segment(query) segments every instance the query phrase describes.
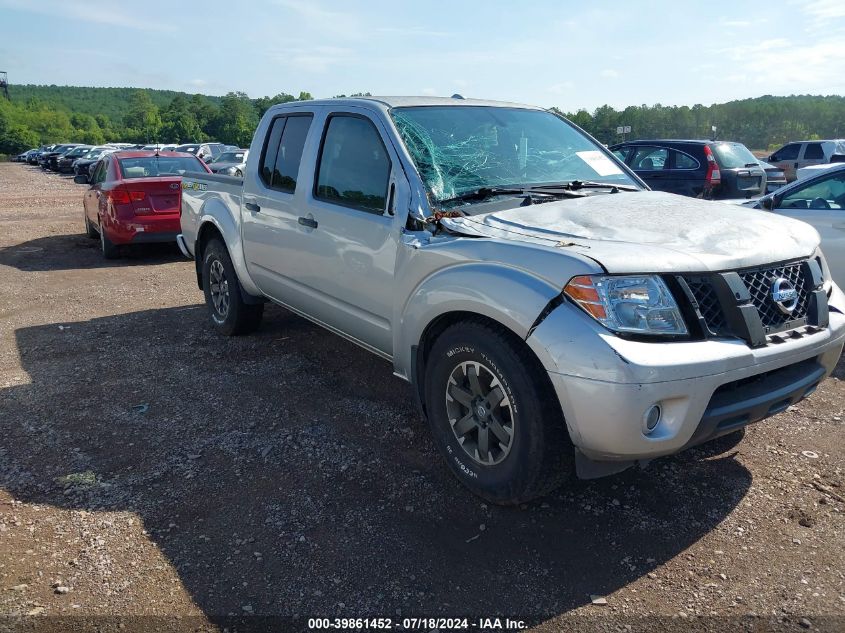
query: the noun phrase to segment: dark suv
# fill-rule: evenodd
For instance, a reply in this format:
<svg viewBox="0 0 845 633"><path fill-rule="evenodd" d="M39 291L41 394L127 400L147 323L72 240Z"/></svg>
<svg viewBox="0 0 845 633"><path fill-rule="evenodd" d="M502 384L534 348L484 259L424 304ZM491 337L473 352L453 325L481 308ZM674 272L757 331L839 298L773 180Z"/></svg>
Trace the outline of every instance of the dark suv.
<svg viewBox="0 0 845 633"><path fill-rule="evenodd" d="M766 174L753 154L741 143L722 141L688 140L630 140L608 148L632 169L653 189L689 196L711 199L738 198L748 198L766 193Z"/></svg>

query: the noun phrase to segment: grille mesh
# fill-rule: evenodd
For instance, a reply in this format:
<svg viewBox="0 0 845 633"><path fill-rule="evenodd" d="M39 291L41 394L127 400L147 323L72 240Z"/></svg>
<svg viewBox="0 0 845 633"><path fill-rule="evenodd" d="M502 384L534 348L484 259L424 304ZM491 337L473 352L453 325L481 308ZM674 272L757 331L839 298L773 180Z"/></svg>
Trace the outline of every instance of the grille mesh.
<svg viewBox="0 0 845 633"><path fill-rule="evenodd" d="M777 328L792 320L803 318L807 313L809 294L805 286L803 272L801 263L794 263L778 267L751 271L740 273L740 277L746 285L751 295L752 300L757 309L764 327L771 328ZM771 293L772 282L781 277L787 279L796 289L798 293L798 303L791 314L782 313L772 298Z"/></svg>
<svg viewBox="0 0 845 633"><path fill-rule="evenodd" d="M726 329L727 325L720 303L713 287L709 280L705 279L699 279L687 278L686 281L695 299L699 306L699 310L707 325L711 332L715 334L720 333Z"/></svg>
<svg viewBox="0 0 845 633"><path fill-rule="evenodd" d="M802 262L793 262L785 265L748 270L737 273L748 289L753 303L757 310L763 325L768 331L776 331L791 321L802 319L807 316L810 294L805 284ZM708 328L714 334L729 333L725 315L714 288L709 278L698 276L685 278ZM798 300L795 308L791 314L783 314L772 298L772 285L775 280L782 277L791 282L798 292Z"/></svg>

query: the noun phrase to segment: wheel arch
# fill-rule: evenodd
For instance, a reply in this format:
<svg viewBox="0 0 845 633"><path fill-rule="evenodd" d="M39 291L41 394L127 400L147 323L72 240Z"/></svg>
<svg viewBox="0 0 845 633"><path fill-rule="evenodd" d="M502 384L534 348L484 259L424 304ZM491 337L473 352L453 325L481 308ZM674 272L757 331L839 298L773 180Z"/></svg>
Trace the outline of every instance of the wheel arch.
<svg viewBox="0 0 845 633"><path fill-rule="evenodd" d="M195 243L194 258L198 289L203 290L202 269L203 265L204 251L209 241L217 236L225 243L225 238L216 223L209 219L202 223L198 232Z"/></svg>
<svg viewBox="0 0 845 633"><path fill-rule="evenodd" d="M238 278L241 296L245 303L250 304L264 303L265 299L260 290L256 287L247 273L238 226L227 226L227 223L222 224L216 216L206 215L203 219L197 232L194 254L195 270L199 289L203 290L203 275L204 253L209 242L217 237L222 242L228 253Z"/></svg>
<svg viewBox="0 0 845 633"><path fill-rule="evenodd" d="M444 323L448 324L458 315L486 318L509 331L523 341L529 336L532 327L551 301L560 295L561 290L547 281L518 268L487 262L471 262L440 269L419 281L407 295L407 300L398 308L394 344L394 369L398 375L411 379L414 366L411 357L414 346L418 349L423 338Z"/></svg>
<svg viewBox="0 0 845 633"><path fill-rule="evenodd" d="M418 409L425 418L427 414L425 404L425 372L430 352L438 338L452 326L461 323L475 323L488 326L500 330L513 345L522 348L532 363L532 371L543 383L544 388L551 397L555 395L554 387L542 362L530 345L515 331L496 319L476 312L461 310L456 310L440 314L427 324L421 335L418 344L412 348L412 359L411 380ZM564 419L563 411L558 399L554 397L555 407Z"/></svg>

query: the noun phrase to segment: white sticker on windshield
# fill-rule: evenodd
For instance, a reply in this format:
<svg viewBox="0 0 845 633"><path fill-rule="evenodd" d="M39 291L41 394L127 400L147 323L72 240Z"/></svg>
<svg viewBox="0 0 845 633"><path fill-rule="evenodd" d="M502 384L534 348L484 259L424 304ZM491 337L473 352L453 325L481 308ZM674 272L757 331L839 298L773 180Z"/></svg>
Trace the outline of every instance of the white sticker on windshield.
<svg viewBox="0 0 845 633"><path fill-rule="evenodd" d="M576 155L589 165L599 176L607 176L611 175L622 174L622 172L608 157L598 150L576 152Z"/></svg>

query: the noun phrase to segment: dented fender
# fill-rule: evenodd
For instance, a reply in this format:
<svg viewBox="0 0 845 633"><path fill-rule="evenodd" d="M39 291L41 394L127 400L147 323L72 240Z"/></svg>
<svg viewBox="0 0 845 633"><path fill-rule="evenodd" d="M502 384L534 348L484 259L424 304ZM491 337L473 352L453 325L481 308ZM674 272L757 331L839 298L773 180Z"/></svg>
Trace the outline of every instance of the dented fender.
<svg viewBox="0 0 845 633"><path fill-rule="evenodd" d="M397 355L394 359L398 374L411 377L411 348L419 343L427 327L439 318L449 313L464 312L481 315L500 323L524 340L536 320L550 301L560 294L560 289L522 270L496 263L475 262L455 265L439 270L427 277L414 288L401 308L398 327L395 334Z"/></svg>

